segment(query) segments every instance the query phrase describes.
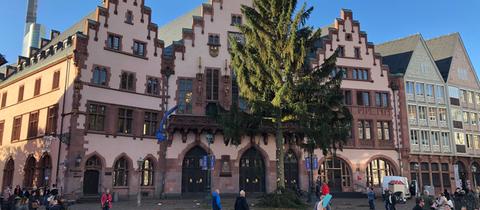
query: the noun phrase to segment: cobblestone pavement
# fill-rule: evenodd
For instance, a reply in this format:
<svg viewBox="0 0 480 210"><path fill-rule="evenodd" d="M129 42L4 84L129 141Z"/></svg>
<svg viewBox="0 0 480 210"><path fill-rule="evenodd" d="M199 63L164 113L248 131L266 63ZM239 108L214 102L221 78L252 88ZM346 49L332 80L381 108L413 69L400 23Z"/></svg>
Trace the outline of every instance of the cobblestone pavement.
<svg viewBox="0 0 480 210"><path fill-rule="evenodd" d="M132 209L151 210L190 210L194 209L203 210L209 209L205 204L204 200L191 200L183 199L181 200L152 200L144 201L141 207L137 207L135 201L121 202L114 203L112 210L128 210ZM369 210L368 204L366 199L333 199L332 204L333 210ZM87 203L85 204L77 204L69 208L69 210L100 210L100 203ZM233 210L234 199L224 199L222 200L223 210ZM397 210L411 210L415 203L411 200L404 204L397 205ZM383 204L381 200L377 200L376 205L376 209L381 210L385 209ZM269 210L271 209L258 208L254 206L249 209L254 210ZM312 207L306 209L309 210L314 208Z"/></svg>

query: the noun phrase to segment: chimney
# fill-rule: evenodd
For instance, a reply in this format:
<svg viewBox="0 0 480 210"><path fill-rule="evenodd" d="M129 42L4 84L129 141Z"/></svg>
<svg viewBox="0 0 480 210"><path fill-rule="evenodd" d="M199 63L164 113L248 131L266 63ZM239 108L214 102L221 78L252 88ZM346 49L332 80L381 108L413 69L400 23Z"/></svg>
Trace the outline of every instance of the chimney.
<svg viewBox="0 0 480 210"><path fill-rule="evenodd" d="M27 10L26 23L36 23L37 15L37 8L38 0L26 0L28 1L27 6Z"/></svg>

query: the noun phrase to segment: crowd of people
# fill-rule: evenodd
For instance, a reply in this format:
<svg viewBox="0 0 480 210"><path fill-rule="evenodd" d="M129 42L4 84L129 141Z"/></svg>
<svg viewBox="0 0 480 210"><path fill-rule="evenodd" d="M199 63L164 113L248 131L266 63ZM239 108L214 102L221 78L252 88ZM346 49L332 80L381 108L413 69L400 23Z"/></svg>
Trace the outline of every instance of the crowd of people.
<svg viewBox="0 0 480 210"><path fill-rule="evenodd" d="M10 187L6 187L3 191L1 195L1 210L36 210L43 206L44 206L46 210L61 210L65 209L62 200L59 195L59 191L54 183L51 188L46 187L44 188L37 188L35 187L31 189L22 188L18 185L13 189Z"/></svg>

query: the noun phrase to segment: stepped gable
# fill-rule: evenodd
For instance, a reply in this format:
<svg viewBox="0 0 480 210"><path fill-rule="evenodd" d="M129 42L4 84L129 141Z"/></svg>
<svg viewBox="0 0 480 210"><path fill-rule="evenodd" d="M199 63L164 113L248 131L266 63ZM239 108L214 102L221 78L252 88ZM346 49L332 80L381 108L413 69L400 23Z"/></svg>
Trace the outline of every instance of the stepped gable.
<svg viewBox="0 0 480 210"><path fill-rule="evenodd" d="M357 36L358 40L358 44L363 45L367 51L366 54L369 55L371 54L373 57L373 65L375 66L379 64L382 68L382 76L384 71L388 71L388 65L383 65L381 55L375 52L375 47L373 43L368 41L368 37L366 31L361 31L360 22L356 20L354 20L352 11L348 9L342 9L341 12L340 17L335 19L333 26L328 26L322 29L321 47L317 50L317 54L322 55L325 60L325 50L333 51L337 49L333 49L333 42L341 42L340 38L344 40L348 39L347 35L351 37ZM346 31L346 25L348 21L351 25L351 31ZM340 31L346 36L340 37ZM354 38L349 38L352 40Z"/></svg>
<svg viewBox="0 0 480 210"><path fill-rule="evenodd" d="M396 74L400 73L404 74L406 71L412 57L414 51L417 46L419 41L422 39L420 34L416 34L403 38L383 43L375 46L376 51L382 55L382 59L383 63L388 65L390 69L390 73Z"/></svg>

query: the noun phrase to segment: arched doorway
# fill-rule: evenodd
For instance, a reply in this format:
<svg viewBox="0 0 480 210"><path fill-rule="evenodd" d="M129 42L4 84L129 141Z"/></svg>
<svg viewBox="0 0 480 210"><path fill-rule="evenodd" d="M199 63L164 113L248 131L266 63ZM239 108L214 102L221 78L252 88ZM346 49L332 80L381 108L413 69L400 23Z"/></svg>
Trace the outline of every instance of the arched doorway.
<svg viewBox="0 0 480 210"><path fill-rule="evenodd" d="M207 152L199 146L197 146L188 151L183 160L182 167L182 193L195 193L206 192L207 178L207 171L202 169L201 164L202 158L207 155Z"/></svg>
<svg viewBox="0 0 480 210"><path fill-rule="evenodd" d="M299 186L299 172L298 159L293 150L288 150L285 155L284 165L285 181L285 186L288 188L296 190Z"/></svg>
<svg viewBox="0 0 480 210"><path fill-rule="evenodd" d="M265 171L265 166L262 154L255 148L253 147L244 152L240 160L240 169L239 184L241 190L245 190L247 192L266 192Z"/></svg>
<svg viewBox="0 0 480 210"><path fill-rule="evenodd" d="M480 165L478 163L474 162L471 167L473 182L473 187L475 187L475 188L480 186Z"/></svg>
<svg viewBox="0 0 480 210"><path fill-rule="evenodd" d="M84 176L83 191L84 195L98 195L99 193L100 172L102 168L101 162L99 158L96 156L92 156L86 161L85 168Z"/></svg>
<svg viewBox="0 0 480 210"><path fill-rule="evenodd" d="M343 159L336 157L328 157L320 166L319 173L323 181L327 182L332 192L342 192L346 188L351 187L352 179L352 174L350 166Z"/></svg>
<svg viewBox="0 0 480 210"><path fill-rule="evenodd" d="M462 162L458 161L457 163L458 169L459 178L461 182L461 185L463 189L466 189L467 185L467 182L468 178L466 168L464 164Z"/></svg>
<svg viewBox="0 0 480 210"><path fill-rule="evenodd" d="M393 166L391 162L384 159L375 159L368 163L366 170L367 186L373 186L377 187L381 185L382 183L383 177L388 176L393 176L394 174L394 170Z"/></svg>
<svg viewBox="0 0 480 210"><path fill-rule="evenodd" d="M7 186L12 188L13 183L14 169L14 162L12 158L8 158L10 159L6 162L4 169L2 185L2 189L5 189Z"/></svg>
<svg viewBox="0 0 480 210"><path fill-rule="evenodd" d="M26 163L24 169L24 187L28 188L32 188L34 183L35 174L36 164L36 160L33 156L29 156L26 161Z"/></svg>
<svg viewBox="0 0 480 210"><path fill-rule="evenodd" d="M50 156L48 154L44 154L44 155L41 159L40 158L38 172L39 170L37 181L37 187L45 187L49 186L51 178L51 175L52 165Z"/></svg>

